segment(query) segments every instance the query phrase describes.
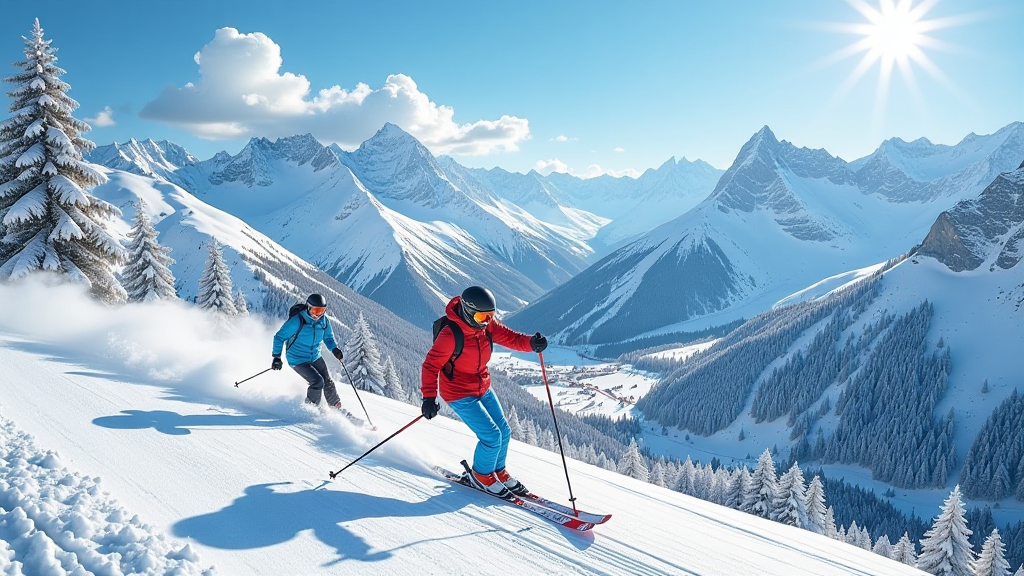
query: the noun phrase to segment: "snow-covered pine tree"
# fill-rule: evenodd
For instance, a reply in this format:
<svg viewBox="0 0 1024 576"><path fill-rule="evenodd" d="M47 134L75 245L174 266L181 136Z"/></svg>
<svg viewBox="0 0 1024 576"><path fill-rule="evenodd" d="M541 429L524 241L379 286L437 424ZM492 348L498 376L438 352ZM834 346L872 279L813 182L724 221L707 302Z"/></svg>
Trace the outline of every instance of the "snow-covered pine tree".
<svg viewBox="0 0 1024 576"><path fill-rule="evenodd" d="M826 509L825 520L825 530L824 535L837 540L842 540L844 539L836 525L834 509L831 505Z"/></svg>
<svg viewBox="0 0 1024 576"><path fill-rule="evenodd" d="M1024 576L1024 564L1022 564L1014 574L1014 576Z"/></svg>
<svg viewBox="0 0 1024 576"><path fill-rule="evenodd" d="M235 303L236 313L239 315L249 315L248 305L243 292L240 288L236 292L234 303Z"/></svg>
<svg viewBox="0 0 1024 576"><path fill-rule="evenodd" d="M385 391L384 374L382 366L380 353L365 316L360 312L345 351L345 360L355 385L357 389L364 390L380 395L386 395Z"/></svg>
<svg viewBox="0 0 1024 576"><path fill-rule="evenodd" d="M751 475L744 494L744 500L741 510L765 518L770 518L773 510L773 502L777 487L777 479L772 456L769 449L765 450L759 458L757 467Z"/></svg>
<svg viewBox="0 0 1024 576"><path fill-rule="evenodd" d="M383 375L385 386L385 395L390 398L401 401L405 401L407 396L403 388L392 358L387 356L384 363L383 370Z"/></svg>
<svg viewBox="0 0 1024 576"><path fill-rule="evenodd" d="M644 481L649 480L649 472L643 457L640 453L635 438L632 438L626 451L623 455L618 464L618 469L619 473Z"/></svg>
<svg viewBox="0 0 1024 576"><path fill-rule="evenodd" d="M169 257L170 249L162 246L157 242L157 234L146 211L146 204L140 199L135 202L134 226L129 233L128 260L120 274L129 302L144 302L156 300L168 300L177 298L174 286L174 278L168 266L175 261Z"/></svg>
<svg viewBox="0 0 1024 576"><path fill-rule="evenodd" d="M66 72L55 65L56 51L45 38L37 18L29 38L24 38L26 60L14 64L23 71L3 79L14 86L10 92L12 117L0 123L0 225L0 280L19 279L35 271L55 272L87 285L95 297L106 302L122 302L128 296L114 274L114 268L126 259L126 251L105 228L106 221L121 214L116 207L89 194L86 189L106 181L106 177L84 160L82 154L94 148L94 144L80 135L91 128L71 115L79 104L65 94L71 87L58 78Z"/></svg>
<svg viewBox="0 0 1024 576"><path fill-rule="evenodd" d="M925 534L921 544L921 551L917 560L916 567L937 576L970 576L970 565L973 559L973 552L969 539L972 532L966 525L965 510L961 500L960 488L957 484L943 505L940 513L935 519L932 526Z"/></svg>
<svg viewBox="0 0 1024 576"><path fill-rule="evenodd" d="M746 487L750 480L750 474L746 466L740 466L732 475L727 486L723 500L723 505L737 510L741 509L744 499Z"/></svg>
<svg viewBox="0 0 1024 576"><path fill-rule="evenodd" d="M211 237L208 250L208 256L205 269L199 280L199 290L197 298L197 304L200 308L213 310L226 315L235 315L236 311L232 293L232 283L230 275L230 270L224 260L221 247L215 238Z"/></svg>
<svg viewBox="0 0 1024 576"><path fill-rule="evenodd" d="M913 566L916 565L917 559L916 545L909 537L909 535L906 531L904 534L893 548L891 556L892 559L907 565Z"/></svg>
<svg viewBox="0 0 1024 576"><path fill-rule="evenodd" d="M808 529L819 534L827 534L826 519L826 504L824 490L822 483L819 476L815 475L812 479L808 487L807 494L807 509Z"/></svg>
<svg viewBox="0 0 1024 576"><path fill-rule="evenodd" d="M507 415L506 414L506 419L510 427L511 433L511 438L516 440L523 441L524 437L523 429L520 422L515 405L511 406ZM588 463L592 463L588 459Z"/></svg>
<svg viewBox="0 0 1024 576"><path fill-rule="evenodd" d="M771 519L781 523L804 528L808 527L808 520L806 487L804 483L804 479L798 463L794 462L790 469L779 478L775 495L773 501L773 510Z"/></svg>
<svg viewBox="0 0 1024 576"><path fill-rule="evenodd" d="M659 458L651 468L649 476L649 482L658 486L665 487L665 467L663 463L663 458Z"/></svg>
<svg viewBox="0 0 1024 576"><path fill-rule="evenodd" d="M879 537L872 548L872 552L876 554L891 559L893 550L891 542L887 534L884 534Z"/></svg>
<svg viewBox="0 0 1024 576"><path fill-rule="evenodd" d="M978 557L971 565L972 576L1009 576L1011 567L1005 558L1005 549L1000 535L998 529L993 529L991 533L986 539L982 547L981 552Z"/></svg>

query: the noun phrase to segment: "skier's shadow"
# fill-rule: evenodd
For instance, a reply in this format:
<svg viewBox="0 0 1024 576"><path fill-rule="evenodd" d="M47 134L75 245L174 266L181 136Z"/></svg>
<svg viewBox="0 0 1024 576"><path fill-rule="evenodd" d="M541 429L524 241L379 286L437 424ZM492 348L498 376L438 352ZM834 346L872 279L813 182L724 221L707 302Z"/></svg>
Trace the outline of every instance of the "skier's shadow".
<svg viewBox="0 0 1024 576"><path fill-rule="evenodd" d="M344 523L367 518L397 518L435 515L439 512L438 507L427 502L417 503L348 491L309 489L295 492L275 491L272 486L289 486L291 482L280 482L254 485L246 488L243 495L221 510L181 520L171 528L176 537L189 538L210 547L232 550L252 549L266 547L289 541L302 531L311 530L320 541L336 550L339 557L328 565L348 558L366 562L385 560L393 555L391 550L370 551L370 547L362 538L342 527Z"/></svg>
<svg viewBox="0 0 1024 576"><path fill-rule="evenodd" d="M275 427L285 425L283 420L272 418L262 418L250 415L212 414L200 414L182 415L175 412L158 410L149 411L135 410L123 410L121 414L94 418L93 424L107 428L120 429L143 429L152 428L167 435L189 435L192 428L211 427L225 428L246 427Z"/></svg>

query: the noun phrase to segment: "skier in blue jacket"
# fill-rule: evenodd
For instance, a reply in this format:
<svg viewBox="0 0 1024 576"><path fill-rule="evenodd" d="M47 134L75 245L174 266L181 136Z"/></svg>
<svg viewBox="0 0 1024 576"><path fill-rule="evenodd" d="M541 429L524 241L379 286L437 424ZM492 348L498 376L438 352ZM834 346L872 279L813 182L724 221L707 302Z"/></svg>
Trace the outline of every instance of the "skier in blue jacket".
<svg viewBox="0 0 1024 576"><path fill-rule="evenodd" d="M326 299L321 294L312 294L307 298L305 308L290 317L275 334L272 353L273 357L271 368L279 371L283 365L281 358L282 350L287 343L287 358L289 365L308 382L306 402L319 406L322 392L329 406L342 409L341 401L320 350L322 343L326 344L339 361L343 361L343 353L336 343L331 325L326 316Z"/></svg>

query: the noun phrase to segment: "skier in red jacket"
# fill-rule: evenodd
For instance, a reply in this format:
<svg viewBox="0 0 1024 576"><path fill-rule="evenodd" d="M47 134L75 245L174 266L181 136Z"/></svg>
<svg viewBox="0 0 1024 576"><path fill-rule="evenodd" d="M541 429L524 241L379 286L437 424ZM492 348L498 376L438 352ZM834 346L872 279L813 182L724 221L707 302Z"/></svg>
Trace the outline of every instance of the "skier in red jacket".
<svg viewBox="0 0 1024 576"><path fill-rule="evenodd" d="M502 497L528 494L526 487L507 472L505 464L511 432L496 396L490 388L490 377L487 365L492 353L492 342L522 352L542 352L547 346L546 338L539 333L531 336L511 330L495 318L495 298L487 288L472 286L451 300L446 307L447 323L439 332L422 365L421 387L423 416L430 420L440 410L436 400L438 393L478 437L469 480L480 488ZM456 336L452 330L461 330L463 342L462 353L451 363L456 347Z"/></svg>

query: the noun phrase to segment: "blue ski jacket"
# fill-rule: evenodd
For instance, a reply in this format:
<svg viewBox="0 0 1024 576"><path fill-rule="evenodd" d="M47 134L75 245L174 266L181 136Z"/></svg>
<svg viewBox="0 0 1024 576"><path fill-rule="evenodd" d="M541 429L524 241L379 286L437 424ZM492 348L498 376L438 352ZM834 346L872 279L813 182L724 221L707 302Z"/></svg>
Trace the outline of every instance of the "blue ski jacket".
<svg viewBox="0 0 1024 576"><path fill-rule="evenodd" d="M332 328L326 314L318 320L314 321L307 310L303 310L286 321L274 336L272 355L280 356L283 348L287 343L287 362L292 366L308 362L313 362L321 357L321 343L325 343L331 351L337 347Z"/></svg>

